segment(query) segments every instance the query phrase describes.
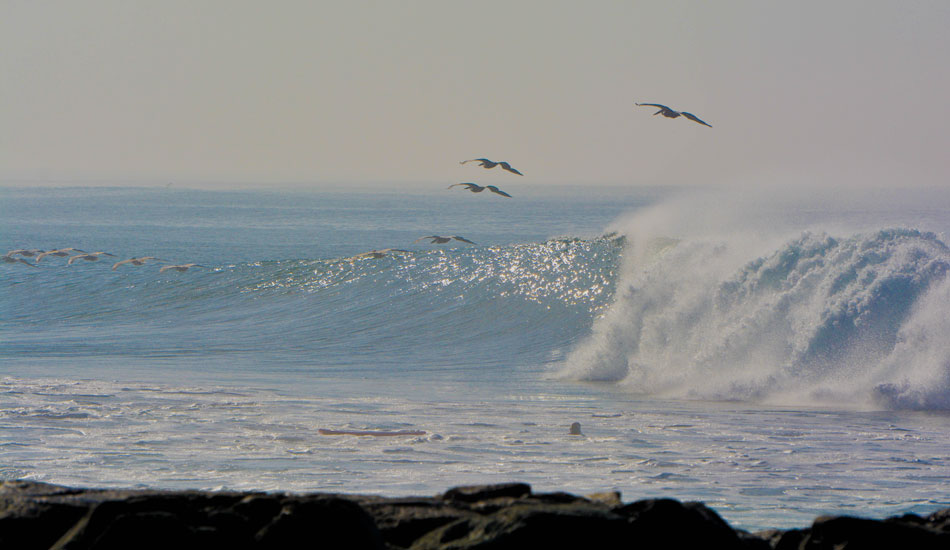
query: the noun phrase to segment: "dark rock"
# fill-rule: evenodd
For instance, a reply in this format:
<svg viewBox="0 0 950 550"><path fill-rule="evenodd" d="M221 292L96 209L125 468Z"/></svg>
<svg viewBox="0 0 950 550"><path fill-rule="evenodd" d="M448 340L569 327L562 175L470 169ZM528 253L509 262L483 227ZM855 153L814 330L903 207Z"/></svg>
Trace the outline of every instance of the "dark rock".
<svg viewBox="0 0 950 550"><path fill-rule="evenodd" d="M894 519L881 521L844 516L819 518L814 522L810 531L800 546L803 550L811 550L901 548L912 548L916 550L945 549L950 548L950 534L925 526L911 524Z"/></svg>
<svg viewBox="0 0 950 550"><path fill-rule="evenodd" d="M759 538L765 540L773 550L798 550L801 544L809 533L808 529L793 529L785 531L772 529L755 533Z"/></svg>
<svg viewBox="0 0 950 550"><path fill-rule="evenodd" d="M528 484L520 483L507 483L502 484L479 486L465 486L453 488L445 492L442 497L444 501L475 502L507 497L510 498L519 498L531 495L531 489Z"/></svg>
<svg viewBox="0 0 950 550"><path fill-rule="evenodd" d="M946 533L950 533L950 507L933 513L926 518L927 524L939 531Z"/></svg>
<svg viewBox="0 0 950 550"><path fill-rule="evenodd" d="M427 533L452 522L475 515L472 511L463 510L435 499L391 499L375 499L371 500L359 501L360 505L372 515L384 541L391 546L406 548L412 545L414 541Z"/></svg>
<svg viewBox="0 0 950 550"><path fill-rule="evenodd" d="M611 491L607 492L603 492L588 494L584 497L593 502L597 502L602 503L612 508L615 507L619 507L623 506L620 491Z"/></svg>
<svg viewBox="0 0 950 550"><path fill-rule="evenodd" d="M385 550L493 550L513 548L738 548L754 550L889 548L950 548L950 508L923 517L912 514L881 520L841 517L818 518L808 529L772 530L752 534L731 528L718 514L701 503L659 499L644 500L623 505L618 492L586 498L565 493L533 494L529 485L518 483L454 488L436 497L390 498L368 495L253 493L184 491L82 490L23 481L0 481L0 548L73 550L223 548L230 550L322 547Z"/></svg>
<svg viewBox="0 0 950 550"><path fill-rule="evenodd" d="M640 544L660 547L672 544L681 547L740 548L746 547L732 528L713 511L701 503L693 502L684 503L670 499L651 499L634 502L618 509L617 512L630 518L632 537Z"/></svg>
<svg viewBox="0 0 950 550"><path fill-rule="evenodd" d="M45 550L49 548L81 518L87 513L87 505L69 502L68 498L72 495L83 494L84 490L76 490L47 484L23 481L2 481L0 485L0 549L13 548L25 550L40 549ZM60 497L61 500L49 500L50 497Z"/></svg>
<svg viewBox="0 0 950 550"><path fill-rule="evenodd" d="M328 542L338 542L334 547L356 550L381 550L385 548L381 537L372 517L356 503L345 499L332 497L313 497L301 502L295 501L288 503L274 519L257 533L255 539L261 549L280 549L302 547L319 547Z"/></svg>
<svg viewBox="0 0 950 550"><path fill-rule="evenodd" d="M491 550L537 548L553 549L610 548L629 545L628 526L621 517L608 511L581 505L522 504L498 512L490 516L472 517L459 520L424 536L412 546L412 550Z"/></svg>

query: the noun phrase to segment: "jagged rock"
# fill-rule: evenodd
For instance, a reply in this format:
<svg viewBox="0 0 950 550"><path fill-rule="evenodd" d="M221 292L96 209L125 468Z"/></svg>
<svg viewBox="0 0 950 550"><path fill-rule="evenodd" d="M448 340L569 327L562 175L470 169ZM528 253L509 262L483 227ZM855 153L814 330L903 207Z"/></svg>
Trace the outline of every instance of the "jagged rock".
<svg viewBox="0 0 950 550"><path fill-rule="evenodd" d="M412 546L412 550L490 550L536 548L554 549L559 548L609 548L629 539L627 534L629 527L622 517L609 511L576 504L526 504L522 503L486 516L461 519L424 536Z"/></svg>
<svg viewBox="0 0 950 550"><path fill-rule="evenodd" d="M893 518L880 521L846 516L839 517L821 517L814 522L808 534L799 547L804 550L830 550L845 549L849 550L887 548L912 548L916 550L945 549L950 548L950 534L933 528L925 522L908 521L904 518Z"/></svg>
<svg viewBox="0 0 950 550"><path fill-rule="evenodd" d="M453 488L445 492L442 497L444 501L473 502L502 498L520 498L531 494L531 489L529 485L524 483L507 483L502 484L479 486L465 486Z"/></svg>
<svg viewBox="0 0 950 550"><path fill-rule="evenodd" d="M324 542L336 541L340 543L337 547L355 550L381 550L385 548L382 539L373 519L364 509L354 502L342 498L330 497L318 497L301 501L290 501L273 520L256 534L254 538L258 548L269 550L276 550L306 546L317 547L322 546Z"/></svg>
<svg viewBox="0 0 950 550"><path fill-rule="evenodd" d="M737 534L719 515L701 503L695 502L684 503L670 499L650 499L635 502L619 508L617 512L629 518L631 525L631 536L641 544L656 547L667 546L672 543L679 547L740 548L746 547Z"/></svg>
<svg viewBox="0 0 950 550"><path fill-rule="evenodd" d="M950 508L922 517L912 514L881 520L841 517L819 518L807 529L769 530L753 534L731 528L718 514L701 503L657 498L622 504L619 493L583 497L561 492L533 494L529 485L518 483L453 488L435 497L392 498L364 495L72 489L34 482L0 480L0 548L22 550L77 550L215 548L258 550L295 547L323 547L385 550L496 550L512 548L728 548L763 550L854 548L950 548Z"/></svg>

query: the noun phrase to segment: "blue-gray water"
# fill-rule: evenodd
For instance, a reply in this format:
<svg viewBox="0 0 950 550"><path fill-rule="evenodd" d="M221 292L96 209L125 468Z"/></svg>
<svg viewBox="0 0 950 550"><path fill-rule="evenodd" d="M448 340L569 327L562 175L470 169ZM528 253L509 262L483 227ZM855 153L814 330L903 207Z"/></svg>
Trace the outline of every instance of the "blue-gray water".
<svg viewBox="0 0 950 550"><path fill-rule="evenodd" d="M426 494L458 484L524 480L539 488L580 492L619 489L627 500L653 495L705 500L738 527L800 526L819 513L891 514L950 506L950 343L950 263L948 194L922 192L854 198L847 209L817 201L776 208L753 202L722 215L745 221L743 226L705 219L713 203L683 190L508 187L514 198L418 185L345 191L209 191L166 188L0 188L0 245L4 249L73 247L116 254L94 262L50 256L0 266L0 478L30 478L64 484ZM424 437L387 438L323 436L317 429L422 429ZM413 241L430 234L461 235L477 243L433 245ZM146 255L163 260L110 269L117 260ZM351 258L367 250L400 249L384 258ZM160 272L161 265L194 262L204 267ZM573 421L581 421L584 437L566 435Z"/></svg>

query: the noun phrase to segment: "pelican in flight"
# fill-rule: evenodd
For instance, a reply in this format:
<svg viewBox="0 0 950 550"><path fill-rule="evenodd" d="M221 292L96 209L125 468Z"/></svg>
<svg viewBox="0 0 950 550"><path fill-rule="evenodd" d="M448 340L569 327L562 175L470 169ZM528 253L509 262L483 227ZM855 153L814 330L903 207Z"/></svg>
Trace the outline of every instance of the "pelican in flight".
<svg viewBox="0 0 950 550"><path fill-rule="evenodd" d="M483 191L483 190L487 189L494 193L507 197L511 198L511 195L501 190L497 187L493 185L483 186L478 185L474 183L458 183L449 186L448 188L450 189L457 186L464 186L470 191L474 193L478 193Z"/></svg>
<svg viewBox="0 0 950 550"><path fill-rule="evenodd" d="M16 249L7 252L4 256L8 257L12 257L16 255L20 255L28 257L32 257L44 253L44 251L39 249Z"/></svg>
<svg viewBox="0 0 950 550"><path fill-rule="evenodd" d="M94 252L90 253L80 254L69 257L67 265L72 265L75 261L80 259L88 261L98 261L100 255L114 257L115 255L105 252Z"/></svg>
<svg viewBox="0 0 950 550"><path fill-rule="evenodd" d="M7 254L0 257L4 263L22 263L35 268L38 266L25 260L21 258L16 258L9 254Z"/></svg>
<svg viewBox="0 0 950 550"><path fill-rule="evenodd" d="M50 255L59 257L63 257L68 256L71 252L85 253L85 251L80 249L69 247L70 248L54 249L56 250L47 251L37 255L36 260L37 262L42 260L42 258Z"/></svg>
<svg viewBox="0 0 950 550"><path fill-rule="evenodd" d="M170 269L173 269L180 272L184 272L193 267L206 267L199 264L192 263L187 264L171 265L163 266L159 271L160 273Z"/></svg>
<svg viewBox="0 0 950 550"><path fill-rule="evenodd" d="M680 116L684 116L688 119L711 128L713 127L689 112L681 111L683 112L676 111L664 105L647 103L636 103L637 106L651 106L661 109L653 115L661 114L666 117L671 118L676 118Z"/></svg>
<svg viewBox="0 0 950 550"><path fill-rule="evenodd" d="M135 257L121 261L117 262L112 267L113 272L120 266L129 263L135 266L139 266L143 265L146 261L151 260L165 261L161 259L156 257L150 257Z"/></svg>
<svg viewBox="0 0 950 550"><path fill-rule="evenodd" d="M400 253L411 253L407 250L387 248L387 249L374 250L358 254L344 259L345 260L351 261L359 259L370 258L376 259L385 257L387 254Z"/></svg>
<svg viewBox="0 0 950 550"><path fill-rule="evenodd" d="M461 161L460 164L464 164L470 162L479 162L480 166L486 169L490 169L500 165L502 169L518 175L523 175L521 172L514 168L507 162L501 161L502 162L497 162L484 158L480 158L476 159Z"/></svg>
<svg viewBox="0 0 950 550"><path fill-rule="evenodd" d="M452 236L446 236L432 235L421 237L413 242L415 243L421 241L425 239L431 239L430 244L444 244L449 242L453 239L463 242L475 245L478 244L467 239L463 237L454 235Z"/></svg>

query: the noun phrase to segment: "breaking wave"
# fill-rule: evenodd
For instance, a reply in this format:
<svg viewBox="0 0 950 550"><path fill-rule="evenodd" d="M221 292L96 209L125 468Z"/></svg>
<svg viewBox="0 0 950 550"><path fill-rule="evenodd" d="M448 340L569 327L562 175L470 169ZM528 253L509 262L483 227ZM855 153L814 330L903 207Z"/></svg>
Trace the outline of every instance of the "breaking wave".
<svg viewBox="0 0 950 550"><path fill-rule="evenodd" d="M909 229L885 229L838 237L821 232L805 232L764 254L750 256L743 238L630 241L613 304L594 325L592 334L571 351L559 374L570 379L619 383L634 393L702 399L829 403L923 409L949 409L950 401L950 249L936 234Z"/></svg>

